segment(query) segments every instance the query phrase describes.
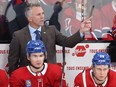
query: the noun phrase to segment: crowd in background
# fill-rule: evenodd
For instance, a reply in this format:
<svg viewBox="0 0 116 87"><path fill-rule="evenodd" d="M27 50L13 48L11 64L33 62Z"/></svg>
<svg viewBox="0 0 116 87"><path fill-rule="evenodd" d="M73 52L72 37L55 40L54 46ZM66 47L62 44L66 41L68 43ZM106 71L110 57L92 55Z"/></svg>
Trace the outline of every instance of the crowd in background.
<svg viewBox="0 0 116 87"><path fill-rule="evenodd" d="M57 29L58 31L53 32L58 35L54 36L57 37L59 36L60 39L56 38L58 39L55 40L57 45L63 45L64 41L63 40L69 41L70 42L70 46L68 43L66 45L69 47L74 47L75 45L83 40L96 41L96 40L105 41L109 41L110 43L108 47L106 48L107 50L108 55L109 54L111 58L111 62L116 62L115 56L116 48L116 0L103 0L105 1L97 0L98 1L90 0L65 0L61 1L55 0L38 0L41 6L45 12L45 16L44 20L45 28ZM25 56L26 52L21 53L15 49L14 51L11 52L11 50L13 50L13 46L17 46L13 44L15 44L16 41L19 49L23 50L27 47L23 47L25 45L26 46L28 41L31 39L29 37L26 43L20 44L20 41L18 44L18 37L19 36L15 36L15 34L19 35L17 34L19 33L13 33L19 30L21 30L26 27L29 23L33 25L33 24L28 16L26 18L25 13L25 8L27 5L27 1L31 3L35 2L34 1L28 0L13 0L9 1L1 0L0 3L0 41L1 43L4 42L12 43L10 47L10 52L9 61L12 61L10 56L15 52L17 52L16 55L13 55L13 57L15 56L20 54L23 55L22 58ZM92 26L89 32L84 32L85 36L81 31L81 24L89 18L91 17L92 15L91 24ZM19 59L21 60L15 59L17 64L16 63L17 67L15 69L13 66L13 70L17 69L20 66L27 65L28 65L27 60L28 59ZM76 43L74 40L76 35L79 36L78 40ZM54 59L55 57L55 56L49 53L48 53L47 57L52 56ZM44 39L43 41L48 50L49 47L45 41ZM50 25L55 25L55 28L49 28ZM19 66L17 60L18 61L22 61L23 60L25 61L21 62L20 63L20 65ZM48 60L48 62L52 63L54 61ZM70 38L68 39L67 39L66 35L67 36ZM71 44L71 41L75 43ZM50 43L53 45L56 43ZM54 46L53 50L56 50ZM55 62L53 63L56 63L56 60L54 60ZM82 39L83 37L84 35L84 39ZM8 81L7 79L6 77L6 81ZM60 34L58 33L62 33L63 34ZM63 35L65 35L65 36L61 36ZM44 33L45 35L45 30ZM79 31L81 32L76 32ZM61 39L62 37L62 41ZM22 49L21 46L22 45Z"/></svg>

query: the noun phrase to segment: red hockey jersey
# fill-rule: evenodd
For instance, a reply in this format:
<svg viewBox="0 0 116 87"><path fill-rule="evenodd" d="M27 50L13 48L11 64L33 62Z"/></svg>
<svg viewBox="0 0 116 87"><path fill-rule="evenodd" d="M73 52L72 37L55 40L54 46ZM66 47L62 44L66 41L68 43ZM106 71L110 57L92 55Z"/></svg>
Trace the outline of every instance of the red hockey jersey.
<svg viewBox="0 0 116 87"><path fill-rule="evenodd" d="M38 73L38 76L30 70L29 66L23 67L20 68L16 70L11 74L10 81L10 87L59 87L60 85L60 84L62 77L62 70L60 66L58 65L49 64L45 63L45 66L41 73ZM62 87L66 87L66 85L65 80L62 80L63 84L62 83Z"/></svg>
<svg viewBox="0 0 116 87"><path fill-rule="evenodd" d="M88 69L83 72L78 74L75 78L74 83L74 87L100 87L98 86L97 85L94 81L92 77L92 69L90 69L92 68ZM116 81L115 83L116 79L116 72L115 72L111 70L110 70L108 74L107 80L106 80L102 86L103 87L116 87Z"/></svg>
<svg viewBox="0 0 116 87"><path fill-rule="evenodd" d="M8 83L9 83L8 79L7 74L5 71L0 69L0 87L8 87Z"/></svg>

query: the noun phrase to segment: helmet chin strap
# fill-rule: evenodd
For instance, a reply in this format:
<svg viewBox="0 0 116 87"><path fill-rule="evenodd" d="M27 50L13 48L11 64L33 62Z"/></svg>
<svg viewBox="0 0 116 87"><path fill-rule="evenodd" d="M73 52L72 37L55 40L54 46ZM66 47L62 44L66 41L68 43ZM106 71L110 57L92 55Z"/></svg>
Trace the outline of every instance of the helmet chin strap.
<svg viewBox="0 0 116 87"><path fill-rule="evenodd" d="M35 68L35 69L40 69L41 67L35 67L34 65L32 65L31 62L29 66L31 71L34 73L37 73L32 70L31 67ZM45 66L45 64L43 63L43 68L39 71L38 72L42 72ZM31 66L31 67L30 66Z"/></svg>

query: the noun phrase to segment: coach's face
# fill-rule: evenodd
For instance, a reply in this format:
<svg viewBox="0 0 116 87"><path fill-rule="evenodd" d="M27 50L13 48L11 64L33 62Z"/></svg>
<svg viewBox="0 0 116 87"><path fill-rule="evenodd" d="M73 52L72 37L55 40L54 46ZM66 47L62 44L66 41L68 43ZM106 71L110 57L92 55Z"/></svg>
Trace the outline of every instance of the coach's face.
<svg viewBox="0 0 116 87"><path fill-rule="evenodd" d="M31 14L28 19L31 26L35 28L36 29L40 28L39 27L44 25L44 12L42 8L43 7L37 6L39 7L32 7L31 12Z"/></svg>

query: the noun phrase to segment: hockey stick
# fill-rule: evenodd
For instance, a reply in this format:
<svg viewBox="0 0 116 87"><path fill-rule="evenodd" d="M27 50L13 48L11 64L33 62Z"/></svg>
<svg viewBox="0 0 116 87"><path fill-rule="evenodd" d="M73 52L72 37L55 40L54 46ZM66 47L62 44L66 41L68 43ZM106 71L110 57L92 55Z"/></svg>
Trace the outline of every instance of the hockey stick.
<svg viewBox="0 0 116 87"><path fill-rule="evenodd" d="M60 87L62 87L62 83L63 85L62 80L63 76L64 78L64 73L65 61L65 46L66 40L64 38L62 49L63 56L62 69L62 76L60 84Z"/></svg>
<svg viewBox="0 0 116 87"><path fill-rule="evenodd" d="M62 87L63 82L62 81L63 75L64 77L64 73L65 61L65 45L66 41L64 37L62 49L63 57L62 70L62 76L60 84L60 87ZM62 3L66 0L62 0L61 3L62 6L64 4Z"/></svg>

